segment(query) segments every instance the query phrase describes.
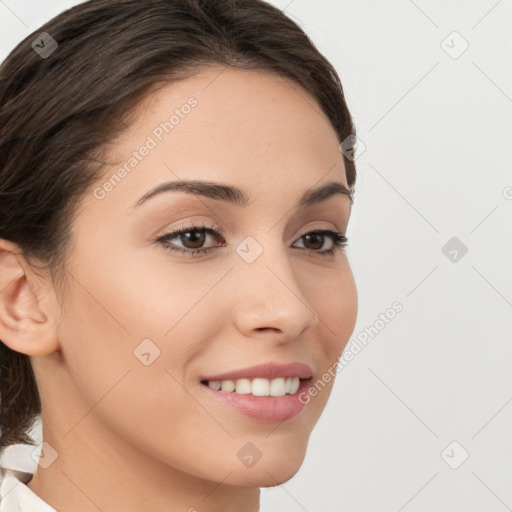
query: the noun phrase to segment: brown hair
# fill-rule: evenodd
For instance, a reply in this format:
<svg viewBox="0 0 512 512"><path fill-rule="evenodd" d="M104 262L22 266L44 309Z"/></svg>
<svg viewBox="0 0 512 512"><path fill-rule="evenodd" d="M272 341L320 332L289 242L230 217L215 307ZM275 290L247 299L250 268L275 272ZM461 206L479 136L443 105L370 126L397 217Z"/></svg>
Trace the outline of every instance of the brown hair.
<svg viewBox="0 0 512 512"><path fill-rule="evenodd" d="M315 98L335 129L341 143L355 132L338 74L299 26L278 9L260 0L90 0L65 11L42 26L19 43L0 66L0 237L16 243L32 267L50 271L55 286L62 284L73 218L79 200L101 176L103 150L127 124L128 117L154 86L169 84L191 76L206 66L219 64L236 68L265 70L291 79ZM0 341L0 450L11 444L36 444L27 433L41 412L41 404L29 356L12 350ZM353 189L356 177L355 163L344 155L347 183ZM35 48L50 48L47 32L59 45L51 54L44 56ZM32 258L44 263L38 268Z"/></svg>

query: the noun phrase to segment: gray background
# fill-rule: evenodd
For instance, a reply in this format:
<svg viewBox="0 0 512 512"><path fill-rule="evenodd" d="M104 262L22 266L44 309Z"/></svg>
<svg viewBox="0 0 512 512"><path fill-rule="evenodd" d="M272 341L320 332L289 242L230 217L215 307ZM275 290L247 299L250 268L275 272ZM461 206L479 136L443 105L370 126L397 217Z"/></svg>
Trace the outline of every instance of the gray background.
<svg viewBox="0 0 512 512"><path fill-rule="evenodd" d="M331 398L311 437L305 461L297 475L282 486L262 490L262 512L287 511L392 511L512 511L512 290L512 153L512 1L340 0L272 0L302 26L338 71L360 136L356 161L358 178L353 215L349 227L349 256L359 290L359 318L351 341L367 332L368 342L339 373ZM4 58L17 42L76 1L0 0L0 58ZM383 327L376 320L398 300L404 309ZM443 247L455 236L454 246Z"/></svg>

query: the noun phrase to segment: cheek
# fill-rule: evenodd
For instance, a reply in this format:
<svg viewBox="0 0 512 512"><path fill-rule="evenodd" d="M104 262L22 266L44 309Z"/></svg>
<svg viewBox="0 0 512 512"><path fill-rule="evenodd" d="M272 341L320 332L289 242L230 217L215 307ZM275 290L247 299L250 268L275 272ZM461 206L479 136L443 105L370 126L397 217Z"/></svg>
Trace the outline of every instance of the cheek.
<svg viewBox="0 0 512 512"><path fill-rule="evenodd" d="M59 328L63 357L81 403L70 416L76 420L101 400L95 413L105 409L105 417L118 417L117 424L127 426L141 417L154 418L157 424L173 429L173 418L179 419L190 405L190 398L179 383L189 382L190 363L205 349L215 333L212 329L219 324L218 308L228 300L221 288L215 287L226 271L217 267L198 276L190 265L184 272L177 272L175 267L157 266L126 259L116 267L114 254L111 259L102 261L101 265L73 269L77 281L66 299L71 305Z"/></svg>
<svg viewBox="0 0 512 512"><path fill-rule="evenodd" d="M228 261L213 260L209 262L192 262L185 257L167 255L162 248L156 246L137 251L127 249L124 257L118 257L122 262L116 270L108 276L108 283L102 287L103 295L116 313L116 318L130 333L133 340L149 338L162 340L164 344L183 332L185 338L180 342L183 349L194 340L187 336L190 326L206 322L204 314L221 303L229 300L225 286L218 286L232 266Z"/></svg>
<svg viewBox="0 0 512 512"><path fill-rule="evenodd" d="M194 438L208 422L208 415L183 387L188 359L194 355L186 343L187 338L194 339L193 328L180 338L170 332L168 336L162 336L162 325L167 330L183 315L180 310L175 315L165 314L161 325L154 327L153 317L145 315L134 302L129 313L118 304L128 303L126 293L121 302L118 296L101 293L100 286L86 293L79 287L70 299L72 306L60 326L62 350L72 386L68 382L64 406L69 429L76 424L75 436L95 424L107 425L118 439L128 440L157 457L166 453L172 459L174 453L180 453L180 444L187 440L194 445ZM110 280L103 291L114 289ZM124 292L133 288L125 286ZM191 324L183 321L183 326Z"/></svg>
<svg viewBox="0 0 512 512"><path fill-rule="evenodd" d="M349 340L354 330L357 318L358 308L358 298L356 285L352 271L347 263L330 278L323 276L321 281L317 280L312 286L310 294L312 298L312 304L319 316L319 329L323 332L322 336L324 353L329 356L330 360L339 356Z"/></svg>
<svg viewBox="0 0 512 512"><path fill-rule="evenodd" d="M354 330L358 311L358 300L356 284L348 264L328 278L316 279L309 289L310 305L315 309L319 316L318 330L315 334L309 347L309 356L319 362L317 370L316 380L312 382L307 392L303 397L309 404L311 415L314 419L314 423L319 418L326 405L338 374L337 367L337 362L348 342Z"/></svg>

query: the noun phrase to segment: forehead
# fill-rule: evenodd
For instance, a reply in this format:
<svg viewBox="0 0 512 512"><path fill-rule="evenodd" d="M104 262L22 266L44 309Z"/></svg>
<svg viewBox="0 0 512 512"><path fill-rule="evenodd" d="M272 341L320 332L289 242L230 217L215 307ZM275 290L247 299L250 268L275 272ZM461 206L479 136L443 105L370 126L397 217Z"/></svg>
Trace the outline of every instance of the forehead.
<svg viewBox="0 0 512 512"><path fill-rule="evenodd" d="M213 66L188 79L162 86L142 101L136 110L130 128L118 142L127 145L133 144L154 133L157 141L168 147L174 147L173 138L191 148L196 144L215 146L217 142L238 141L243 147L274 146L273 142L282 144L300 141L305 150L317 147L319 143L336 144L337 138L329 120L316 100L298 84L287 78L261 70L239 70L227 67ZM223 152L229 151L231 144L227 144Z"/></svg>
<svg viewBox="0 0 512 512"><path fill-rule="evenodd" d="M132 115L129 128L111 145L115 163L106 170L103 182L124 166L123 178L106 197L113 206L117 200L132 204L150 187L165 181L183 179L203 179L235 184L253 196L259 193L274 194L276 200L283 199L283 193L298 197L307 189L326 181L334 180L347 184L342 156L338 149L337 136L330 122L315 99L293 81L275 74L256 70L239 70L223 67L211 67L183 81L161 86L142 101Z"/></svg>

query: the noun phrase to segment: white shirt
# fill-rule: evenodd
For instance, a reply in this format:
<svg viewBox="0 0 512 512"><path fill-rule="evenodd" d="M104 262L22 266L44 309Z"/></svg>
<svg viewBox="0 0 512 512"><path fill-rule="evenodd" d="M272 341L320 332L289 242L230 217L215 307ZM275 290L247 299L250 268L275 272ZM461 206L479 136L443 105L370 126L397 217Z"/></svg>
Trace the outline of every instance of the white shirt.
<svg viewBox="0 0 512 512"><path fill-rule="evenodd" d="M33 478L33 473L23 471L2 465L0 468L0 512L58 512L45 502L38 496L26 485Z"/></svg>

